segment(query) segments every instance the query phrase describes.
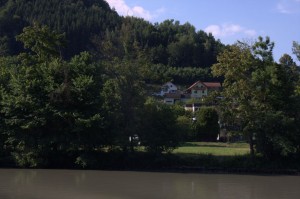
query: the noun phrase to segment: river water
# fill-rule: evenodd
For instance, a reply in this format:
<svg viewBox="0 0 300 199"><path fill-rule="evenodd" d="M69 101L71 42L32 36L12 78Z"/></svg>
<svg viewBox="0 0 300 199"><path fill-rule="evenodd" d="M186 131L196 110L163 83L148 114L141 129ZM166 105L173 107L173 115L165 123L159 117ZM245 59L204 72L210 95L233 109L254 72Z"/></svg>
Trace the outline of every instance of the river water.
<svg viewBox="0 0 300 199"><path fill-rule="evenodd" d="M300 176L268 176L216 174L156 173L152 172L94 171L72 170L31 170L9 169L0 169L0 199L300 199Z"/></svg>

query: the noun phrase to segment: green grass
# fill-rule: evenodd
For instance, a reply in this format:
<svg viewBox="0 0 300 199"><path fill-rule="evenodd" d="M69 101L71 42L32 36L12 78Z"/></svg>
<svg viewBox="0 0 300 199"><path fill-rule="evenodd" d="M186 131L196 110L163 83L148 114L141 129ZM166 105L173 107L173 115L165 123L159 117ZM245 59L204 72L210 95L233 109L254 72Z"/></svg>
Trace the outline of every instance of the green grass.
<svg viewBox="0 0 300 199"><path fill-rule="evenodd" d="M225 143L205 142L187 142L180 147L174 150L172 154L185 155L192 155L190 156L202 154L208 155L206 154L217 156L229 156L244 155L249 154L249 145L246 143Z"/></svg>

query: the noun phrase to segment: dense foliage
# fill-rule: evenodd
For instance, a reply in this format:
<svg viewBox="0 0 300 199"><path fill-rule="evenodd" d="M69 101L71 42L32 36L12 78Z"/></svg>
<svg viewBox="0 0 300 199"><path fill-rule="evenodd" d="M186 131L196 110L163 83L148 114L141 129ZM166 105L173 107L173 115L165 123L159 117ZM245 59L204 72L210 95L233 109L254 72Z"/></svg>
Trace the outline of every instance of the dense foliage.
<svg viewBox="0 0 300 199"><path fill-rule="evenodd" d="M160 84L160 85L166 83L164 82L172 81L179 85L190 85L199 80L200 79L203 81L212 81L217 79L218 78L213 78L211 74L210 68L206 68L186 67L179 68L177 67L171 67L163 65L150 65L149 68L150 72L149 76L145 79L147 83Z"/></svg>
<svg viewBox="0 0 300 199"><path fill-rule="evenodd" d="M0 67L1 73L0 79L1 151L4 155L10 153L17 165L33 167L60 164L65 161L60 158L67 156L68 158L73 157L73 162L85 167L90 160L86 157L96 151L111 150L120 150L124 152L133 151L137 143L128 138L135 138L140 139L149 152L160 153L166 151L170 151L179 145L181 132L178 131L175 112L169 106L146 102L144 79L149 72L143 59L133 61L117 59L111 62L98 62L92 59L89 53L83 52L73 57L68 61L60 57L60 46L65 43L64 35L51 31L47 26L26 27L23 33L16 38L23 43L27 51L16 56L9 56L1 57Z"/></svg>
<svg viewBox="0 0 300 199"><path fill-rule="evenodd" d="M267 36L265 40L260 36L253 46L240 42L226 50L218 58L219 63L212 66L213 74L217 76L224 76L223 90L222 94L224 98L221 106L224 124L229 129L241 130L244 134L248 138L252 156L255 152L259 152L267 157L272 158L290 154L299 154L299 141L300 136L299 125L300 118L299 111L299 93L296 91L299 86L299 71L296 65L290 56L285 55L280 59L280 63L274 62L272 52L274 45Z"/></svg>
<svg viewBox="0 0 300 199"><path fill-rule="evenodd" d="M219 133L220 129L218 122L219 120L217 111L213 108L207 107L202 107L196 114L194 127L196 135L196 140L201 141L216 141L217 138Z"/></svg>
<svg viewBox="0 0 300 199"><path fill-rule="evenodd" d="M224 46L220 41L216 41L213 36L202 31L196 32L195 27L188 23L182 25L177 21L171 20L167 20L159 24L151 24L141 19L130 17L124 18L120 27L118 27L113 31L106 31L103 40L95 41L101 54L108 59L115 56L121 57L128 56L132 58L137 57L142 50L147 56L148 61L154 64L159 64L176 67L198 67L202 68L209 67L216 62L216 55L223 50ZM126 53L130 51L130 55Z"/></svg>
<svg viewBox="0 0 300 199"><path fill-rule="evenodd" d="M102 0L66 0L62 1L58 0L21 0L17 1L13 0L2 1L0 9L0 45L2 53L16 54L20 52L22 48L21 44L16 42L14 37L22 32L22 30L25 26L32 25L35 23L46 25L60 33L65 33L67 38L68 44L62 52L64 56L68 58L88 49L91 47L91 39L94 34L101 34L106 30L111 30L121 23L121 20L117 13L111 10L106 2Z"/></svg>
<svg viewBox="0 0 300 199"><path fill-rule="evenodd" d="M63 38L61 35L49 32L46 27L36 27L32 28L26 28L22 34L17 38L33 51L26 53L22 53L15 57L9 57L1 59L1 70L5 75L1 76L1 123L4 127L2 131L6 138L5 147L10 150L19 165L30 166L35 166L39 164L46 164L49 159L39 160L43 157L52 157L62 151L75 149L90 150L103 145L103 139L105 132L100 130L103 128L103 119L100 113L101 102L99 84L101 84L100 73L101 68L96 66L91 60L90 56L84 52L67 62L59 58L54 43L60 43ZM34 42L31 38L35 38Z"/></svg>

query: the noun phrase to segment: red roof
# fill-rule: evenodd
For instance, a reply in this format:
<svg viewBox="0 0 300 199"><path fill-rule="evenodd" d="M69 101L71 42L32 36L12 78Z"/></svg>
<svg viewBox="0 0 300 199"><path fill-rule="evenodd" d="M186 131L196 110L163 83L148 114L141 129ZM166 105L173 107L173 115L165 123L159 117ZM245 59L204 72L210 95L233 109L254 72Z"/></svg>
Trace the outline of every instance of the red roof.
<svg viewBox="0 0 300 199"><path fill-rule="evenodd" d="M222 85L218 82L203 82L204 85L209 88L220 88L221 86Z"/></svg>
<svg viewBox="0 0 300 199"><path fill-rule="evenodd" d="M196 82L187 89L188 90L192 89L194 87L199 83L203 83L200 81L198 81Z"/></svg>
<svg viewBox="0 0 300 199"><path fill-rule="evenodd" d="M196 82L187 89L188 90L194 89L197 90L202 90L199 88L193 88L200 83L202 84L207 88L220 88L221 86L222 85L218 82L204 82L198 81Z"/></svg>

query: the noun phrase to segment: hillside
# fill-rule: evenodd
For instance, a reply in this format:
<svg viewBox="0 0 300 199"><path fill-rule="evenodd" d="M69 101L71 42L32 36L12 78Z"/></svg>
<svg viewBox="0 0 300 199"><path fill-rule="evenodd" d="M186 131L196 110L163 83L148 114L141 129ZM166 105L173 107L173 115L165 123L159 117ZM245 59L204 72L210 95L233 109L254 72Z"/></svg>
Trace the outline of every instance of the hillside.
<svg viewBox="0 0 300 199"><path fill-rule="evenodd" d="M5 50L2 50L2 54L5 52L9 54L17 54L21 49L20 45L15 42L15 36L21 33L24 27L36 23L46 25L52 29L62 33L65 33L68 41L68 47L62 52L67 58L83 51L88 50L91 46L91 37L96 34L100 34L107 30L113 29L116 26L121 22L120 18L115 11L111 10L108 4L103 0L63 0L65 1L57 0L8 0L6 1L1 1L0 16L0 38L2 49L6 46Z"/></svg>
<svg viewBox="0 0 300 199"><path fill-rule="evenodd" d="M146 57L148 62L154 64L160 64L175 67L190 67L205 68L209 67L216 62L216 56L224 49L224 45L210 34L208 34L203 31L196 31L195 27L188 23L182 24L178 21L172 20L167 20L161 23L157 23L153 24L142 19L131 17L120 17L115 11L111 9L106 1L101 0L13 0L0 0L0 55L14 55L22 51L22 46L15 41L15 36L21 33L24 27L35 23L48 26L53 30L66 34L66 38L68 42L67 47L61 51L65 58L69 58L83 51L89 51L101 59L111 59L114 57L132 59L142 56Z"/></svg>

